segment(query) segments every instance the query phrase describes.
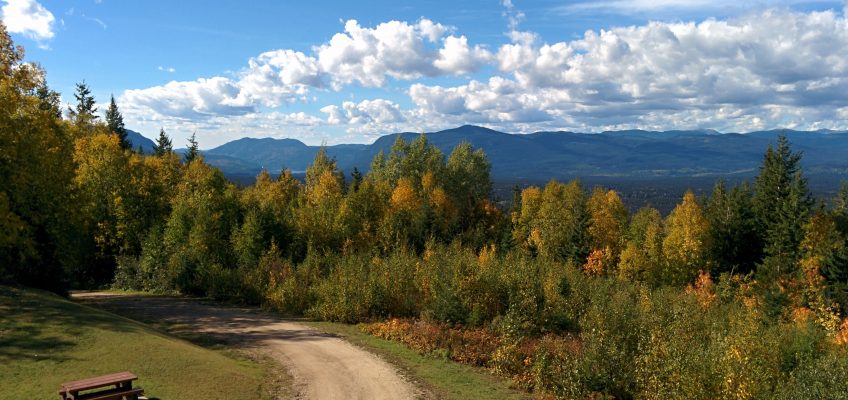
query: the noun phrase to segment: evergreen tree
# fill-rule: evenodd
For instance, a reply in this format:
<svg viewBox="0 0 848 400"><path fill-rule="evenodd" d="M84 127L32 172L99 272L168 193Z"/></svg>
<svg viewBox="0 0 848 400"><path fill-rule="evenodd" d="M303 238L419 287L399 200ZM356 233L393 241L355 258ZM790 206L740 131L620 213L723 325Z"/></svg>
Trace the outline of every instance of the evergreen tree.
<svg viewBox="0 0 848 400"><path fill-rule="evenodd" d="M753 270L756 264L762 258L762 245L757 234L752 199L752 192L747 182L735 187L728 192L724 181L720 181L715 186L705 208L705 214L710 226L710 246L708 258L712 265L714 273L730 272L744 274Z"/></svg>
<svg viewBox="0 0 848 400"><path fill-rule="evenodd" d="M74 96L77 101L77 105L74 107L68 107L68 113L70 118L73 123L79 127L86 127L93 124L99 117L95 114L97 110L95 106L95 101L91 93L89 86L84 81L76 84L76 92Z"/></svg>
<svg viewBox="0 0 848 400"><path fill-rule="evenodd" d="M848 181L842 181L840 189L834 201L833 208L833 212L837 227L844 237L848 238Z"/></svg>
<svg viewBox="0 0 848 400"><path fill-rule="evenodd" d="M110 103L105 115L107 124L109 131L117 135L120 140L121 147L124 149L131 149L131 145L127 139L127 133L124 124L122 115L120 112L113 96L110 96Z"/></svg>
<svg viewBox="0 0 848 400"><path fill-rule="evenodd" d="M58 119L62 117L62 113L60 104L61 102L61 97L59 93L50 89L49 88L44 80L42 80L36 89L36 95L39 99L39 109L49 112Z"/></svg>
<svg viewBox="0 0 848 400"><path fill-rule="evenodd" d="M173 151L172 142L171 140L164 130L164 128L160 128L160 133L154 146L154 155L159 157L167 155Z"/></svg>
<svg viewBox="0 0 848 400"><path fill-rule="evenodd" d="M354 192L358 191L360 184L362 183L363 177L361 173L358 169L355 166L351 174L351 184L350 189Z"/></svg>
<svg viewBox="0 0 848 400"><path fill-rule="evenodd" d="M803 227L807 219L812 202L808 191L806 178L802 174L800 166L801 154L791 150L789 142L785 135L779 135L776 148L769 146L755 184L754 207L759 235L763 239L765 256L758 270L761 275L770 279L791 271L796 266L799 256L799 246L804 234Z"/></svg>
<svg viewBox="0 0 848 400"><path fill-rule="evenodd" d="M197 140L196 142L196 133L193 133L191 137L189 138L187 151L185 155L185 160L187 164L190 163L199 157L200 157L200 153Z"/></svg>

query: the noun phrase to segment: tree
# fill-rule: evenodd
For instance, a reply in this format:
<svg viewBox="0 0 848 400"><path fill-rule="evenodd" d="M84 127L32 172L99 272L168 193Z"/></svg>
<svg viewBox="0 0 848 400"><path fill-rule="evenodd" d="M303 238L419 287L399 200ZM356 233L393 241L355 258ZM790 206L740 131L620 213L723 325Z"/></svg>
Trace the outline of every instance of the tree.
<svg viewBox="0 0 848 400"><path fill-rule="evenodd" d="M844 236L848 239L848 181L843 181L835 199L833 203L833 212L837 227Z"/></svg>
<svg viewBox="0 0 848 400"><path fill-rule="evenodd" d="M48 112L59 120L62 116L61 103L61 97L59 93L50 89L46 84L45 80L42 79L36 90L36 94L40 101L39 108L40 110Z"/></svg>
<svg viewBox="0 0 848 400"><path fill-rule="evenodd" d="M355 192L360 188L358 187L362 184L363 177L361 173L358 169L359 168L354 167L352 172L351 173L351 182L350 189Z"/></svg>
<svg viewBox="0 0 848 400"><path fill-rule="evenodd" d="M164 129L165 128L160 128L160 132L156 142L154 145L154 155L160 157L164 156L173 152L173 148L171 139L169 138Z"/></svg>
<svg viewBox="0 0 848 400"><path fill-rule="evenodd" d="M120 140L121 147L127 150L131 150L131 144L127 139L127 132L125 128L122 115L119 110L113 95L110 98L110 103L105 115L106 119L106 123L109 129L109 131L117 135Z"/></svg>
<svg viewBox="0 0 848 400"><path fill-rule="evenodd" d="M709 222L703 215L701 208L692 192L687 190L682 201L669 215L666 222L666 236L663 242L663 254L667 263L665 282L678 285L688 283L698 275L699 270L708 270L709 266L705 263L706 253L708 248L709 232Z"/></svg>
<svg viewBox="0 0 848 400"><path fill-rule="evenodd" d="M459 225L457 229L463 232L475 225L480 218L481 204L491 196L491 182L490 175L491 165L482 149L473 150L469 142L462 142L452 150L445 167L446 183L445 188L458 208ZM426 172L438 173L433 169ZM440 178L435 174L436 179Z"/></svg>
<svg viewBox="0 0 848 400"><path fill-rule="evenodd" d="M731 272L744 274L753 271L757 263L762 256L762 244L757 233L757 228L752 201L752 193L748 184L744 183L735 187L728 192L724 181L719 181L715 186L705 208L705 215L710 225L710 248L708 258L714 265L713 273Z"/></svg>
<svg viewBox="0 0 848 400"><path fill-rule="evenodd" d="M587 203L587 207L589 215L589 222L587 230L590 247L594 250L600 250L606 253L611 260L616 260L621 249L624 244L624 237L628 216L627 210L617 193L612 190L605 190L599 187L594 190Z"/></svg>
<svg viewBox="0 0 848 400"><path fill-rule="evenodd" d="M620 278L635 281L645 281L655 284L662 282L664 271L663 243L664 235L664 229L662 217L659 211L651 207L642 207L633 217L627 231L625 248L621 252L618 268L618 274Z"/></svg>
<svg viewBox="0 0 848 400"><path fill-rule="evenodd" d="M574 180L567 184L563 184L555 181L548 183L542 193L536 215L530 222L530 235L529 240L542 256L550 259L582 263L588 254L585 234L588 221L585 194L579 181ZM532 213L533 206L529 204L522 204L522 214L525 209Z"/></svg>
<svg viewBox="0 0 848 400"><path fill-rule="evenodd" d="M185 155L185 160L187 164L188 164L202 156L201 155L196 138L196 133L193 133L191 137L188 140L188 146L187 151Z"/></svg>
<svg viewBox="0 0 848 400"><path fill-rule="evenodd" d="M791 150L789 142L785 135L779 135L776 148L769 146L755 183L754 206L760 236L763 240L765 257L758 268L758 273L770 281L785 273L791 273L797 264L799 257L799 246L804 234L803 226L807 219L812 202L807 187L807 181L802 174L800 166L801 154Z"/></svg>
<svg viewBox="0 0 848 400"><path fill-rule="evenodd" d="M77 245L79 222L79 213L72 187L74 170L73 159L73 141L65 123L57 117L58 95L46 86L43 69L24 61L24 49L14 44L4 24L0 21L0 279L61 292L67 288L68 282L66 270L80 263L81 248Z"/></svg>
<svg viewBox="0 0 848 400"><path fill-rule="evenodd" d="M97 120L99 116L95 115L97 109L89 86L83 81L76 84L76 91L74 96L77 101L76 107L68 107L68 113L71 120L75 125L85 133L89 132L90 128Z"/></svg>

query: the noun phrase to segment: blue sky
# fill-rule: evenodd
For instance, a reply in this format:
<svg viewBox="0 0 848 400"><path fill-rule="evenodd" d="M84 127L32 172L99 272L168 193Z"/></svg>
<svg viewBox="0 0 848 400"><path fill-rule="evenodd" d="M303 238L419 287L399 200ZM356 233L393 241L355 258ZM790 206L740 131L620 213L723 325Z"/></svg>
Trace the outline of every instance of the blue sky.
<svg viewBox="0 0 848 400"><path fill-rule="evenodd" d="M844 129L848 127L848 30L842 1L615 0L587 1L401 1L335 2L224 1L0 0L6 25L16 41L26 47L28 60L41 63L48 72L48 83L69 101L76 81L86 80L102 104L114 93L130 127L152 138L162 126L180 143L195 130L204 149L241 137L293 137L308 143L368 143L383 134L399 131L428 131L472 123L516 133L541 130L676 129L711 128L729 132L786 127L801 129Z"/></svg>

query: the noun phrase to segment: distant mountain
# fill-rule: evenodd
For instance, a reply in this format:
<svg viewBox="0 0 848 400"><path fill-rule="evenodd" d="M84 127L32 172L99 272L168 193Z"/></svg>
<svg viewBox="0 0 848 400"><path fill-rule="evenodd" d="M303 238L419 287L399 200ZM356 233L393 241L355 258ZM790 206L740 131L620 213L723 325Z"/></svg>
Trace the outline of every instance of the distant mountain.
<svg viewBox="0 0 848 400"><path fill-rule="evenodd" d="M734 176L745 177L756 174L766 148L783 131L796 149L804 152L803 165L808 174L848 175L848 133L832 131L812 131L775 130L746 133L720 133L713 130L672 131L661 132L636 130L616 131L590 134L569 132L540 132L529 134L511 134L471 125L426 134L428 140L443 151L447 157L456 145L466 141L484 150L492 164L492 179L503 181L541 181L582 177L638 178ZM312 161L319 148L293 139L264 139L242 138L204 152L207 162L220 168L228 175L254 175L264 168L273 173L288 168L295 172L304 171ZM420 134L407 132L383 136L370 145L350 144L327 146L328 154L336 158L340 168L349 173L355 167L366 172L374 156L381 151L388 152L399 136L410 142Z"/></svg>
<svg viewBox="0 0 848 400"><path fill-rule="evenodd" d="M132 149L136 150L140 146L145 154L152 154L155 146L155 142L139 133L138 132L127 129L127 139L131 144Z"/></svg>

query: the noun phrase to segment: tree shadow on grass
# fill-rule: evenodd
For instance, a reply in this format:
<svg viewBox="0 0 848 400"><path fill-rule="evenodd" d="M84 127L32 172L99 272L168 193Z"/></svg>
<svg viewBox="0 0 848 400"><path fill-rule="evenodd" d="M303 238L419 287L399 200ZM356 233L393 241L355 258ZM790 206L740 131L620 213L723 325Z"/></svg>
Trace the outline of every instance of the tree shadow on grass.
<svg viewBox="0 0 848 400"><path fill-rule="evenodd" d="M85 330L93 327L112 331L125 332L135 331L141 329L136 323L95 310L68 302L51 293L20 289L6 286L0 286L0 362L10 362L18 360L37 360L67 361L75 359L67 354L78 344L72 339L83 334Z"/></svg>

